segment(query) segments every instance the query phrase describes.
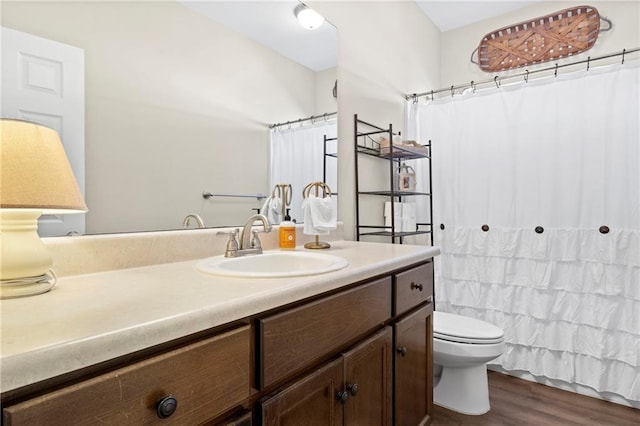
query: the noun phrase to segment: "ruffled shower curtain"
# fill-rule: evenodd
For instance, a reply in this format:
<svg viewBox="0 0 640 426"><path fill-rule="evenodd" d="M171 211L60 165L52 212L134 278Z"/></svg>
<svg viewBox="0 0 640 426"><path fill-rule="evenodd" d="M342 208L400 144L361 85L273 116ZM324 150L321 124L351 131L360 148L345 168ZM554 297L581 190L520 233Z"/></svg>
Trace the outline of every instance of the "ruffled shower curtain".
<svg viewBox="0 0 640 426"><path fill-rule="evenodd" d="M337 161L335 157L324 157L324 135L331 139L337 137L337 121L333 119L310 125L275 128L270 131L270 188L274 188L275 184L291 184L293 193L290 212L291 218L301 222L303 217L301 208L302 202L302 189L309 183L316 181L323 181L323 167L326 167L327 184L334 193L337 189ZM337 153L337 144L335 140L327 142L327 153Z"/></svg>
<svg viewBox="0 0 640 426"><path fill-rule="evenodd" d="M587 386L599 392L618 394L636 406L640 399L640 94L640 67L631 63L539 79L418 104L408 103L408 131L419 140L433 140L434 240L443 252L436 261L436 309L482 319L500 326L505 332L506 352L494 362L507 370L528 372L536 376Z"/></svg>

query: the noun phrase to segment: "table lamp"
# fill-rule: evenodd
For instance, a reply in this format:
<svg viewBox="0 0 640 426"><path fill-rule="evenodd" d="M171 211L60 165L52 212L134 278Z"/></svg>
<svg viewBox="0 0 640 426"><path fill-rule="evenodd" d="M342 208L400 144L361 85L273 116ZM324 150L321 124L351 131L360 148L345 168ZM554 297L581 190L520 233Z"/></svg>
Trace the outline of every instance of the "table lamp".
<svg viewBox="0 0 640 426"><path fill-rule="evenodd" d="M55 284L55 274L52 269L52 258L37 233L38 219L42 214L84 213L87 209L58 135L55 130L27 121L2 118L0 122L0 299L40 294L49 291Z"/></svg>

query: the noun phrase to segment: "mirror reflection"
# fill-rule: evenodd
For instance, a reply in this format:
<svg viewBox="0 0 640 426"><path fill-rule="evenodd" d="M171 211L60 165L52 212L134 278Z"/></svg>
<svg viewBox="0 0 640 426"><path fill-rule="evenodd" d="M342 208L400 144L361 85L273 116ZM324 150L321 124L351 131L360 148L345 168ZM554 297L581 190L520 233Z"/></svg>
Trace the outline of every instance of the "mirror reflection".
<svg viewBox="0 0 640 426"><path fill-rule="evenodd" d="M336 31L327 21L314 31L302 28L293 16L297 1L251 2L187 2L169 1L147 2L2 2L2 27L79 49L84 53L81 75L84 118L79 125L83 141L85 199L89 209L82 234L182 229L189 215L197 215L206 227L240 225L263 204L277 182L294 184L293 180L325 180L333 189L335 183L335 157L326 156L324 137L335 139L327 149L335 153L336 117L324 115L338 110L333 90L336 79ZM66 127L79 121L77 115L54 121L42 101L32 119L48 118L52 127L59 125L65 148L73 132ZM319 51L329 51L328 60L308 62L292 53L296 45L315 59L327 56ZM300 191L293 189L291 217L300 219ZM203 197L202 193L249 195L249 197ZM30 69L47 77L47 67L39 62ZM263 28L268 21L283 32ZM295 122L271 129L273 123ZM188 227L199 226L195 218L190 219ZM3 94L3 115L8 115ZM320 117L297 122L297 118ZM313 176L301 173L315 169Z"/></svg>

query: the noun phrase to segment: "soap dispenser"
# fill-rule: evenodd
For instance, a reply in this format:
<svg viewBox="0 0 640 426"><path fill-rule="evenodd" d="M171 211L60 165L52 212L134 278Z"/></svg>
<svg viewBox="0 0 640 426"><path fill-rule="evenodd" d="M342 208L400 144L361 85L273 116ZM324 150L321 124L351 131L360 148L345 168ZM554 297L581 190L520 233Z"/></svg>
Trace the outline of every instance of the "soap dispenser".
<svg viewBox="0 0 640 426"><path fill-rule="evenodd" d="M284 221L280 223L279 234L279 246L281 250L294 250L296 246L296 228L295 223L291 221L289 214L290 209L286 209L286 213L284 217Z"/></svg>

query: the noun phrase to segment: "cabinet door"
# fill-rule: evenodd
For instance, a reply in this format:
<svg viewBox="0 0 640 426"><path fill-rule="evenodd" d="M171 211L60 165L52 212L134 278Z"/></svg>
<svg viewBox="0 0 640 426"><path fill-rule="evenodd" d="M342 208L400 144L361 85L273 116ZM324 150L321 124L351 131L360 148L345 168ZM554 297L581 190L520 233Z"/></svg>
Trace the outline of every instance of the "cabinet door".
<svg viewBox="0 0 640 426"><path fill-rule="evenodd" d="M433 410L433 344L432 319L433 305L429 303L395 323L394 328L396 348L395 355L395 423L399 426L413 426L426 423Z"/></svg>
<svg viewBox="0 0 640 426"><path fill-rule="evenodd" d="M267 426L273 425L282 426L338 426L343 424L343 407L339 400L337 395L343 388L343 371L341 358L329 363L282 390L274 396L261 403L262 413L262 425Z"/></svg>
<svg viewBox="0 0 640 426"><path fill-rule="evenodd" d="M207 423L207 426L252 426L252 413L253 412L249 411L238 414L226 419L212 423Z"/></svg>
<svg viewBox="0 0 640 426"><path fill-rule="evenodd" d="M349 394L349 398L344 405L345 415L345 425L351 426L360 425L364 426L387 425L392 425L392 353L393 349L392 336L392 330L389 326L385 328L343 355L345 375L345 389Z"/></svg>

